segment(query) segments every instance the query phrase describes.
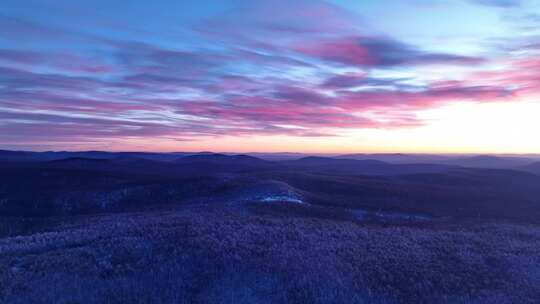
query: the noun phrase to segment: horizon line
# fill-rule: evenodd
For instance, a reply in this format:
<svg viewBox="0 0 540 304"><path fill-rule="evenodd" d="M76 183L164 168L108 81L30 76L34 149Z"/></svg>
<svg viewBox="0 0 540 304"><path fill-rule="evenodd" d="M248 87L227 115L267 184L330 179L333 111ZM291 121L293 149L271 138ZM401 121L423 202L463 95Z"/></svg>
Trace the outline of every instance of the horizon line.
<svg viewBox="0 0 540 304"><path fill-rule="evenodd" d="M270 151L266 152L262 151L252 151L248 152L240 151L213 151L209 150L191 151L172 151L124 150L22 150L0 149L0 152L12 152L49 153L127 153L147 153L164 154L187 153L200 154L204 153L221 154L291 154L314 155L332 155L336 156L351 155L400 155L398 154L407 155L469 155L512 156L536 156L540 157L540 153L522 153L516 152L512 153L484 152L304 152L288 151L274 152Z"/></svg>

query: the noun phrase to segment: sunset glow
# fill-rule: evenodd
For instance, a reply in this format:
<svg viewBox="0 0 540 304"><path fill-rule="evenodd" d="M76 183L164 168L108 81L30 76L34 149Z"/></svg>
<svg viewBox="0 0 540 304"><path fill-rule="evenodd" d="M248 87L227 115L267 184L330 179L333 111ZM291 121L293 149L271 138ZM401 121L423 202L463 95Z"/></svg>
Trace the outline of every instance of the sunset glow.
<svg viewBox="0 0 540 304"><path fill-rule="evenodd" d="M540 142L536 139L540 126L540 2L531 0L382 1L320 0L280 1L207 0L188 4L184 1L88 1L22 1L4 0L0 8L0 146L5 149L36 150L190 151L343 153L362 152L521 153L540 153Z"/></svg>

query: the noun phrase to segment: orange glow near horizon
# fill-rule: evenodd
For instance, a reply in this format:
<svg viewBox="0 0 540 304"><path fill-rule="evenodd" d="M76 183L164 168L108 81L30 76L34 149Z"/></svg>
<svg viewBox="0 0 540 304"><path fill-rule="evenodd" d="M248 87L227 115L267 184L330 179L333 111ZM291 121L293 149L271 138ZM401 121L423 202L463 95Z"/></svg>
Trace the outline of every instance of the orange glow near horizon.
<svg viewBox="0 0 540 304"><path fill-rule="evenodd" d="M536 130L540 130L540 104L532 102L520 102L504 103L456 103L440 108L420 111L416 114L429 123L423 126L395 129L372 129L348 130L339 136L323 137L259 136L233 136L211 137L198 140L178 141L165 138L120 140L107 144L89 145L85 144L78 146L77 150L143 151L164 152L184 151L189 152L209 151L216 152L284 152L341 154L342 153L452 153L460 154L469 153L519 154L540 153L540 141L531 141L530 134Z"/></svg>

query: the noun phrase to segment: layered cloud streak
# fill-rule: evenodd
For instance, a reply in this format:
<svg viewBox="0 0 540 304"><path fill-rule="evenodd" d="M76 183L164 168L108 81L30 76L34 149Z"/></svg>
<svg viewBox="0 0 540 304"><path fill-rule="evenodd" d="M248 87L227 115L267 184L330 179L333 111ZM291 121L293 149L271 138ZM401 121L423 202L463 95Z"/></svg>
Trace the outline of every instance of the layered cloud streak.
<svg viewBox="0 0 540 304"><path fill-rule="evenodd" d="M540 82L533 70L539 67L537 51L532 44L517 56L505 57L434 50L401 41L389 33L383 35L369 30L358 15L341 7L324 2L300 1L291 6L278 0L274 5L244 4L227 12L205 17L190 25L183 25L179 40L157 39L161 33L136 39L132 32L121 37L104 34L99 23L93 33L78 33L76 29L65 29L0 15L0 24L10 25L10 32L0 34L0 81L0 143L8 144L18 141L75 143L154 138L167 138L173 140L192 140L214 136L277 135L300 136L341 136L344 130L374 128L409 128L427 124L415 114L419 111L454 102L482 102L511 101L524 96L536 96L540 88ZM32 46L22 47L12 41L27 38ZM190 42L182 41L186 36L197 40Z"/></svg>

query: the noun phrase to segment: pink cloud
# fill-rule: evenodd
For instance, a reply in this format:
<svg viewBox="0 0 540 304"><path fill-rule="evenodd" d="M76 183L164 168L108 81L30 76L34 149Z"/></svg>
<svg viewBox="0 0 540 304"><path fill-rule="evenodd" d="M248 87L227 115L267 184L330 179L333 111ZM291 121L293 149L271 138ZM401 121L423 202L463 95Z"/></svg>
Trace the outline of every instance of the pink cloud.
<svg viewBox="0 0 540 304"><path fill-rule="evenodd" d="M0 49L0 140L13 137L90 140L155 136L177 138L193 138L228 135L263 135L324 136L337 135L344 129L417 127L427 123L414 115L417 110L434 108L454 101L471 102L514 101L514 97L540 95L540 59L530 52L520 58L500 60L428 51L386 36L369 35L361 30L358 16L325 2L303 0L297 1L280 0L268 2L243 1L244 7L210 19L199 25L194 32L207 40L196 47L177 48L149 43L103 40L99 44L111 49L107 58L74 52L65 54L19 50ZM459 67L461 75L445 75L446 71L441 69L441 81L429 82L421 75L405 79L376 77L378 71L415 73L417 68L434 64ZM0 22L26 37L36 38L42 34L52 40L57 31L0 17ZM479 72L487 62L502 65L500 70ZM66 32L56 38L71 41L78 38ZM9 39L18 38L16 33L5 34ZM467 72L470 65L475 65L476 71ZM528 51L534 50L534 44L528 43Z"/></svg>
<svg viewBox="0 0 540 304"><path fill-rule="evenodd" d="M298 52L309 56L319 58L324 60L331 61L358 66L371 66L376 65L377 60L369 50L352 39L345 39L340 41L330 41L324 43L292 47Z"/></svg>

